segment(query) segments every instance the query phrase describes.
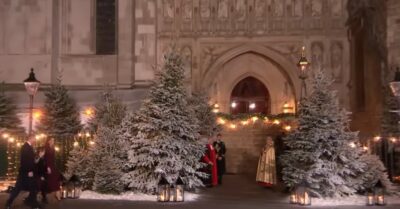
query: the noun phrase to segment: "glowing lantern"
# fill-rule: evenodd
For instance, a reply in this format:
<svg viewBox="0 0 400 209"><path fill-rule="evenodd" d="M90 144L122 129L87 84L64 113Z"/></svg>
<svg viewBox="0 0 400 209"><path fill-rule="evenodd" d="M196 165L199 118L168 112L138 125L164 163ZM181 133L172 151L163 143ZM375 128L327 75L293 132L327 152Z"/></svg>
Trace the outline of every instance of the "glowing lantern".
<svg viewBox="0 0 400 209"><path fill-rule="evenodd" d="M183 202L184 200L184 184L181 178L179 176L175 184L173 185L171 185L170 192L170 196L169 200L172 202Z"/></svg>
<svg viewBox="0 0 400 209"><path fill-rule="evenodd" d="M251 119L253 122L254 124L258 119L258 117L257 116L253 116Z"/></svg>
<svg viewBox="0 0 400 209"><path fill-rule="evenodd" d="M157 201L160 202L168 202L170 199L170 185L168 181L163 177L162 177L159 182L158 184Z"/></svg>
<svg viewBox="0 0 400 209"><path fill-rule="evenodd" d="M74 147L77 147L79 144L76 140L73 144Z"/></svg>
<svg viewBox="0 0 400 209"><path fill-rule="evenodd" d="M291 205L292 204L297 204L298 203L297 200L297 195L296 190L293 189L291 192L289 201Z"/></svg>
<svg viewBox="0 0 400 209"><path fill-rule="evenodd" d="M280 121L277 119L276 118L273 122L273 124L278 125L280 124Z"/></svg>
<svg viewBox="0 0 400 209"><path fill-rule="evenodd" d="M230 124L229 128L230 127L232 129L236 129L237 126L234 124Z"/></svg>
<svg viewBox="0 0 400 209"><path fill-rule="evenodd" d="M232 109L233 108L236 108L237 106L237 104L234 100L231 104Z"/></svg>
<svg viewBox="0 0 400 209"><path fill-rule="evenodd" d="M217 122L222 125L226 123L224 119L220 118L219 117Z"/></svg>
<svg viewBox="0 0 400 209"><path fill-rule="evenodd" d="M366 205L368 206L372 206L375 205L374 193L370 188L367 192L367 201Z"/></svg>
<svg viewBox="0 0 400 209"><path fill-rule="evenodd" d="M256 104L255 103L251 103L249 106L250 109L255 109L256 108Z"/></svg>
<svg viewBox="0 0 400 209"><path fill-rule="evenodd" d="M377 205L382 206L386 205L385 194L385 188L380 180L379 180L374 187L374 191L375 203Z"/></svg>
<svg viewBox="0 0 400 209"><path fill-rule="evenodd" d="M5 140L6 139L9 137L9 134L7 133L3 133L2 136Z"/></svg>
<svg viewBox="0 0 400 209"><path fill-rule="evenodd" d="M309 191L309 190L306 183L304 182L302 182L296 189L296 197L297 203L303 206L306 206L311 205L311 197Z"/></svg>
<svg viewBox="0 0 400 209"><path fill-rule="evenodd" d="M286 131L290 131L291 130L291 126L289 125L285 126L284 128Z"/></svg>
<svg viewBox="0 0 400 209"><path fill-rule="evenodd" d="M75 199L79 198L82 190L82 186L80 181L78 177L75 175L73 175L70 179L66 185L66 188L67 198Z"/></svg>
<svg viewBox="0 0 400 209"><path fill-rule="evenodd" d="M283 106L283 113L292 113L293 107L291 107L286 101Z"/></svg>
<svg viewBox="0 0 400 209"><path fill-rule="evenodd" d="M242 123L240 124L244 125L248 125L249 122L246 120L244 120L240 122Z"/></svg>

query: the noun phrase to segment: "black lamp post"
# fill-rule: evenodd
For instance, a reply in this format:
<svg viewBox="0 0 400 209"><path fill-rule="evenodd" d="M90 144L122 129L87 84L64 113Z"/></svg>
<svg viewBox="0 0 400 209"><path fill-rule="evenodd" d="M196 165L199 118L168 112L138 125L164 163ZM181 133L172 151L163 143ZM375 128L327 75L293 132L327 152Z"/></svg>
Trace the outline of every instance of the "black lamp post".
<svg viewBox="0 0 400 209"><path fill-rule="evenodd" d="M37 80L35 76L34 70L32 67L28 78L24 80L24 84L27 92L30 98L30 103L29 110L30 108L29 117L29 123L28 136L31 136L32 134L32 126L33 116L32 118L33 112L33 99L40 85L40 81Z"/></svg>
<svg viewBox="0 0 400 209"><path fill-rule="evenodd" d="M308 76L307 75L307 71L309 67L310 64L307 59L305 55L305 48L303 45L302 50L301 57L297 65L299 67L300 71L299 77L301 80L301 86L300 99L303 99L303 97L307 96L306 82L304 81L306 80Z"/></svg>

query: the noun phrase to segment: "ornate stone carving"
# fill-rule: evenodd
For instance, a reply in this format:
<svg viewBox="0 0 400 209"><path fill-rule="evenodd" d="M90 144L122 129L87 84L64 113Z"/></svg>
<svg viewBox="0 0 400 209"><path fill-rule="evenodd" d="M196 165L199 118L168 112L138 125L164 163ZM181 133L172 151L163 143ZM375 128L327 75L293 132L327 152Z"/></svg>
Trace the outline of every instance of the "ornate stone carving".
<svg viewBox="0 0 400 209"><path fill-rule="evenodd" d="M174 0L163 0L163 9L164 17L166 18L170 18L170 19L174 17Z"/></svg>
<svg viewBox="0 0 400 209"><path fill-rule="evenodd" d="M255 15L256 19L264 19L266 14L266 1L264 0L256 0L255 3Z"/></svg>
<svg viewBox="0 0 400 209"><path fill-rule="evenodd" d="M314 17L318 17L322 15L322 9L323 7L322 0L311 0L311 15Z"/></svg>
<svg viewBox="0 0 400 209"><path fill-rule="evenodd" d="M225 19L228 18L228 0L219 0L218 2L218 6L217 17L221 19Z"/></svg>
<svg viewBox="0 0 400 209"><path fill-rule="evenodd" d="M159 18L160 24L158 24L159 30L163 36L171 36L173 31L180 30L180 34L187 37L193 36L198 37L203 36L222 36L222 37L239 35L260 36L271 34L280 34L287 33L298 34L308 30L312 33L317 33L321 31L336 32L343 32L346 28L344 24L346 19L343 3L346 0L174 0L162 0L160 12L164 14Z"/></svg>
<svg viewBox="0 0 400 209"><path fill-rule="evenodd" d="M182 3L182 17L184 20L187 19L192 19L193 9L193 1L191 0L183 0Z"/></svg>
<svg viewBox="0 0 400 209"><path fill-rule="evenodd" d="M272 13L274 17L283 17L284 13L284 1L278 0L272 0L271 3L272 9L273 7Z"/></svg>
<svg viewBox="0 0 400 209"><path fill-rule="evenodd" d="M200 55L201 60L201 64L200 68L204 70L208 69L215 61L218 57L226 51L236 46L238 44L208 44L203 46L202 45L201 53L201 57Z"/></svg>
<svg viewBox="0 0 400 209"><path fill-rule="evenodd" d="M342 81L343 69L343 46L341 42L336 41L331 43L330 52L331 70L332 78L336 79L335 80L335 82L340 82Z"/></svg>
<svg viewBox="0 0 400 209"><path fill-rule="evenodd" d="M200 0L200 17L203 18L210 18L211 14L210 9L210 0Z"/></svg>
<svg viewBox="0 0 400 209"><path fill-rule="evenodd" d="M192 50L190 46L185 46L181 48L181 53L183 57L185 64L186 68L185 69L185 78L186 80L190 80L192 75Z"/></svg>
<svg viewBox="0 0 400 209"><path fill-rule="evenodd" d="M313 70L318 70L316 69L322 70L324 66L324 48L322 42L315 41L317 42L311 42L311 65Z"/></svg>
<svg viewBox="0 0 400 209"><path fill-rule="evenodd" d="M246 0L236 0L235 5L235 16L238 21L244 21L246 17Z"/></svg>

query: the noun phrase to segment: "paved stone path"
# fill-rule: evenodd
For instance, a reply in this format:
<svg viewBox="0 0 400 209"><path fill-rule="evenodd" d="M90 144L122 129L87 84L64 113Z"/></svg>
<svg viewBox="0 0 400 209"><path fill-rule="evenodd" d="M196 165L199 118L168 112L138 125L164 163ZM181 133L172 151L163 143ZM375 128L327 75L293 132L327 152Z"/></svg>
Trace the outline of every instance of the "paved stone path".
<svg viewBox="0 0 400 209"><path fill-rule="evenodd" d="M142 202L120 201L98 200L64 200L57 204L50 204L43 207L46 209L152 209L156 208L165 209L251 209L300 208L305 208L301 206L288 204L287 195L264 188L260 187L254 183L253 178L242 176L235 176L229 175L225 177L223 185L218 187L205 189L201 192L201 198L194 202L174 203ZM345 207L312 207L310 208L339 209L358 209L367 208L364 206L347 206ZM383 208L394 209L399 209L400 205L389 205L384 207L366 207L373 209ZM15 204L13 208L16 209L24 209L26 208L19 199ZM4 205L7 195L1 193L0 198L1 207L4 207Z"/></svg>

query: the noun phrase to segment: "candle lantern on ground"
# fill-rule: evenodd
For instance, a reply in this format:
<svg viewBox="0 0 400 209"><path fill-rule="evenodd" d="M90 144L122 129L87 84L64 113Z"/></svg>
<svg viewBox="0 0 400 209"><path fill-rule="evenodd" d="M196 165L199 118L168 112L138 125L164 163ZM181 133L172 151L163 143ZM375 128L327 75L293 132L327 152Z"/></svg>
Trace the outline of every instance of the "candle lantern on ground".
<svg viewBox="0 0 400 209"><path fill-rule="evenodd" d="M311 205L311 199L309 190L306 182L304 180L301 184L300 183L296 189L296 195L297 203L304 206L308 206Z"/></svg>
<svg viewBox="0 0 400 209"><path fill-rule="evenodd" d="M160 202L168 202L170 199L170 186L169 182L164 178L166 177L162 177L159 182L158 184L157 201Z"/></svg>
<svg viewBox="0 0 400 209"><path fill-rule="evenodd" d="M82 190L82 186L80 181L78 177L75 175L73 175L68 182L66 186L67 198L78 199L80 196Z"/></svg>
<svg viewBox="0 0 400 209"><path fill-rule="evenodd" d="M375 205L374 193L372 189L369 189L366 194L366 199L367 197L366 202L367 200L366 204L367 206L371 206Z"/></svg>
<svg viewBox="0 0 400 209"><path fill-rule="evenodd" d="M376 183L376 184L374 188L375 203L376 205L380 205L381 206L386 205L386 202L384 194L385 192L385 188L380 180Z"/></svg>
<svg viewBox="0 0 400 209"><path fill-rule="evenodd" d="M174 197L175 197L174 201L177 202L184 202L184 183L182 179L180 178L182 177L178 177L178 178L175 184L174 193Z"/></svg>
<svg viewBox="0 0 400 209"><path fill-rule="evenodd" d="M61 188L61 198L64 199L68 198L67 193L67 181L63 181Z"/></svg>
<svg viewBox="0 0 400 209"><path fill-rule="evenodd" d="M290 194L290 199L289 200L290 204L297 204L298 203L297 200L297 194L295 189L292 189L291 193Z"/></svg>

